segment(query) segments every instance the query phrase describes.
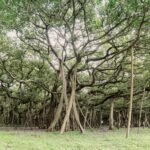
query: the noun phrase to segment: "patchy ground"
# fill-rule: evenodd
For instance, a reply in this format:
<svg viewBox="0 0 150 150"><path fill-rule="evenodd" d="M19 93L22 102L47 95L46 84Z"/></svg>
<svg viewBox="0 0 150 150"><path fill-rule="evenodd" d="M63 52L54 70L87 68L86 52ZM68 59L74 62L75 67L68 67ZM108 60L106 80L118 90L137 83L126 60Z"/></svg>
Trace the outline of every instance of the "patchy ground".
<svg viewBox="0 0 150 150"><path fill-rule="evenodd" d="M150 129L141 129L139 134L137 133L137 129L132 129L131 132L130 136L127 140L125 137L125 129L119 129L121 130L107 131L105 132L100 130L90 131L88 131L81 135L78 131L72 132L68 132L63 135L61 135L57 132L50 133L42 131L13 131L15 130L7 131L0 131L0 150L150 150Z"/></svg>

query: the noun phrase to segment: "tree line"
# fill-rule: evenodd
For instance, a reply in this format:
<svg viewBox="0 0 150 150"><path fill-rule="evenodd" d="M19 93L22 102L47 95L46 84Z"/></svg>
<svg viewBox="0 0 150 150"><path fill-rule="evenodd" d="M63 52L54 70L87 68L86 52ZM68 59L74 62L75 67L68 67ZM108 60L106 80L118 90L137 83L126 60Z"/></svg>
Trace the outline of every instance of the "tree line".
<svg viewBox="0 0 150 150"><path fill-rule="evenodd" d="M109 125L110 130L115 127L132 127L149 126L150 119L149 102L149 90L150 92L149 79L150 72L149 65L149 32L148 27L150 22L149 13L149 8L150 4L149 0L142 1L138 0L129 1L123 0L111 0L107 1L101 0L38 0L34 1L30 0L25 1L21 0L10 0L6 1L2 1L0 5L0 15L2 16L0 20L0 82L0 119L1 124L9 125L34 126L41 128L45 128L49 131L60 130L60 134L66 131L79 129L83 133L86 128L96 128L105 125Z"/></svg>

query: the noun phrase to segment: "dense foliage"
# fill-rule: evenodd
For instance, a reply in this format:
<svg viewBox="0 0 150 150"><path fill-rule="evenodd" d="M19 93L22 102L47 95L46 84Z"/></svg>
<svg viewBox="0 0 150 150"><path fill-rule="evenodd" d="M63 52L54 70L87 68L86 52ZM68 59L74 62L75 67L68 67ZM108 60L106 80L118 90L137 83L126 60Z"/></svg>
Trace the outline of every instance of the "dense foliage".
<svg viewBox="0 0 150 150"><path fill-rule="evenodd" d="M76 0L9 0L0 2L0 34L0 110L1 124L31 126L37 126L41 128L47 128L50 130L56 130L61 129L61 134L66 130L79 128L83 133L83 128L88 127L99 127L103 124L107 125L109 121L110 106L114 106L114 122L116 126L127 126L127 112L130 93L130 82L131 72L130 65L131 49L134 53L134 91L132 123L133 126L138 126L140 108L142 108L142 118L143 125L149 126L150 117L149 113L150 104L149 100L150 82L149 78L150 72L149 64L150 52L149 47L150 33L148 29L150 22L149 0Z"/></svg>

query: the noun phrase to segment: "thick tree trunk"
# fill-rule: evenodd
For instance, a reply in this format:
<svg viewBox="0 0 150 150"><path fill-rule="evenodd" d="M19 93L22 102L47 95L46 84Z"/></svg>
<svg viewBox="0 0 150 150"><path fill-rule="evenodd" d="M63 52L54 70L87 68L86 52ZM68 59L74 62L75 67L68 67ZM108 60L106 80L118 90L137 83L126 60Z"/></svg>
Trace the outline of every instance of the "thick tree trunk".
<svg viewBox="0 0 150 150"><path fill-rule="evenodd" d="M62 82L62 90L60 99L57 110L56 111L54 115L54 119L50 125L48 129L48 131L53 131L60 118L63 106L63 100L66 99L66 81L65 77L63 64L61 64L61 69L60 70Z"/></svg>
<svg viewBox="0 0 150 150"><path fill-rule="evenodd" d="M63 125L62 123L60 134L63 134L65 130L67 123L69 120L70 114L73 104L73 103L75 100L76 85L76 72L72 75L71 80L72 88L69 102L66 110L66 114L64 120L63 121Z"/></svg>
<svg viewBox="0 0 150 150"><path fill-rule="evenodd" d="M133 49L131 49L131 84L130 99L129 103L128 118L128 122L127 129L126 138L128 138L130 131L131 121L132 109L133 97L133 93L134 79L134 74L133 65L134 67L133 60Z"/></svg>
<svg viewBox="0 0 150 150"><path fill-rule="evenodd" d="M113 114L114 110L114 103L115 102L111 101L110 111L109 122L109 129L112 130L113 130L113 126L114 118Z"/></svg>
<svg viewBox="0 0 150 150"><path fill-rule="evenodd" d="M67 106L66 113L63 121L63 125L62 123L60 134L63 134L66 128L67 124L69 121L70 114L73 107L73 114L74 114L77 125L78 125L81 132L82 134L84 131L84 130L80 122L79 115L77 111L75 100L76 92L76 72L77 74L76 69L75 67L75 71L74 69L73 73L70 78L71 79L71 83L72 87L71 93L68 105ZM66 95L67 97L67 94Z"/></svg>
<svg viewBox="0 0 150 150"><path fill-rule="evenodd" d="M70 99L68 105L68 106L65 117L63 121L63 125L62 123L60 134L63 134L65 130L67 122L68 122L70 115L71 110L74 102L75 101L75 97L76 85L76 77L75 76L77 75L73 75L72 80L71 78L72 82L71 80L72 84L72 89Z"/></svg>
<svg viewBox="0 0 150 150"><path fill-rule="evenodd" d="M48 129L48 131L53 131L60 117L61 112L63 107L63 93L62 91L60 101L58 107L54 116L54 119L50 125Z"/></svg>

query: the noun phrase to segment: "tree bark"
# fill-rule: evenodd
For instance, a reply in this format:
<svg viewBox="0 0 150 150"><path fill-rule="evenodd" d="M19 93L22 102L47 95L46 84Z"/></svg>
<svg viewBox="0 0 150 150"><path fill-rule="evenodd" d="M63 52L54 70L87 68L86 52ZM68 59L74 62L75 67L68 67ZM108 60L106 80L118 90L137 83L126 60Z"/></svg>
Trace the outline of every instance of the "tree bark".
<svg viewBox="0 0 150 150"><path fill-rule="evenodd" d="M79 127L81 133L85 132L84 131L83 127L82 126L80 121L79 116L76 105L75 100L73 102L73 109L75 117L77 124Z"/></svg>
<svg viewBox="0 0 150 150"><path fill-rule="evenodd" d="M100 128L102 126L103 122L103 118L102 109L100 107Z"/></svg>
<svg viewBox="0 0 150 150"><path fill-rule="evenodd" d="M65 130L67 122L68 122L70 114L73 104L74 100L75 102L75 98L76 84L76 74L74 74L71 80L72 84L72 89L70 99L68 105L68 106L65 117L63 121L63 125L62 123L60 134L63 134Z"/></svg>
<svg viewBox="0 0 150 150"><path fill-rule="evenodd" d="M112 130L113 130L113 125L114 119L113 115L114 107L114 103L115 102L111 101L110 111L109 122L109 129Z"/></svg>
<svg viewBox="0 0 150 150"><path fill-rule="evenodd" d="M118 129L120 129L121 123L121 115L119 110L118 112Z"/></svg>
<svg viewBox="0 0 150 150"><path fill-rule="evenodd" d="M67 98L65 97L66 93L66 81L64 73L64 68L62 62L61 65L61 69L60 70L62 82L62 90L59 105L58 103L58 107L55 114L54 115L54 119L50 125L48 129L48 131L53 131L58 121L59 121L63 106L63 101L64 97Z"/></svg>
<svg viewBox="0 0 150 150"><path fill-rule="evenodd" d="M75 67L73 72L71 73L73 73L70 77L72 88L69 102L67 106L66 113L63 121L63 125L62 123L60 134L63 134L65 130L66 126L69 121L70 114L73 107L73 114L74 114L77 125L78 125L81 132L82 134L84 131L84 130L80 122L79 115L77 111L75 100L76 92L76 76L77 72L76 67Z"/></svg>
<svg viewBox="0 0 150 150"><path fill-rule="evenodd" d="M48 131L53 131L60 117L61 112L63 107L63 93L62 91L60 101L58 105L58 107L54 116L54 119L50 125L48 129Z"/></svg>
<svg viewBox="0 0 150 150"><path fill-rule="evenodd" d="M147 118L147 114L145 110L145 119L144 123L146 127L146 124L149 129L150 126Z"/></svg>
<svg viewBox="0 0 150 150"><path fill-rule="evenodd" d="M88 114L88 110L87 108L85 113L84 120L84 130L86 128L87 118Z"/></svg>
<svg viewBox="0 0 150 150"><path fill-rule="evenodd" d="M143 104L145 96L145 87L144 85L143 93L140 105L139 117L138 128L138 132L139 132L141 124L141 120L142 112Z"/></svg>
<svg viewBox="0 0 150 150"><path fill-rule="evenodd" d="M130 98L129 104L128 117L128 122L127 129L126 138L128 138L130 131L131 121L132 109L133 97L133 93L134 79L134 70L133 55L133 49L131 49L131 83Z"/></svg>

